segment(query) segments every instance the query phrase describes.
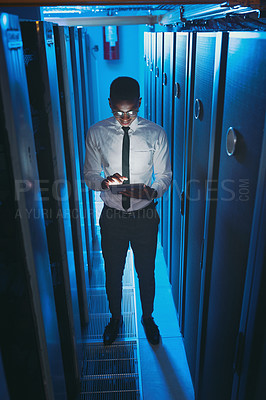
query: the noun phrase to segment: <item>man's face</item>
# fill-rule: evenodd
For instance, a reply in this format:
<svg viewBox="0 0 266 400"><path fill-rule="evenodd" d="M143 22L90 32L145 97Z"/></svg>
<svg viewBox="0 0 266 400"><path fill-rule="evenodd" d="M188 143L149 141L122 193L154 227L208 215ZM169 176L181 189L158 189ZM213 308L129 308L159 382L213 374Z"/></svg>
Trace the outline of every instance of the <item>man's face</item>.
<svg viewBox="0 0 266 400"><path fill-rule="evenodd" d="M124 100L116 101L115 103L113 102L109 99L109 104L112 110L113 114L115 118L121 125L125 127L130 126L131 123L136 119L139 107L140 107L141 102L141 98L133 100Z"/></svg>

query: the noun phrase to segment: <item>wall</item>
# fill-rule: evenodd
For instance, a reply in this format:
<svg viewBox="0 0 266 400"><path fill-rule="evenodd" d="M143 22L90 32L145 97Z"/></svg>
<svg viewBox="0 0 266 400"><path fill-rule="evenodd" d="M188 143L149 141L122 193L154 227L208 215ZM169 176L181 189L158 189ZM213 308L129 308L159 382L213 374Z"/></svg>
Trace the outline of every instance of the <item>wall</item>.
<svg viewBox="0 0 266 400"><path fill-rule="evenodd" d="M143 96L144 88L143 49L143 33L146 26L138 25L140 26L131 25L129 26L120 26L119 29L120 60L104 60L103 49L103 27L88 27L87 30L90 40L89 60L91 72L91 93L92 123L111 116L111 111L108 103L109 89L112 80L119 76L130 76L138 80L141 88L141 96ZM143 116L143 104L140 109L140 116ZM98 46L98 51L95 50L95 46Z"/></svg>
<svg viewBox="0 0 266 400"><path fill-rule="evenodd" d="M39 20L43 19L42 18L40 7L0 7L0 13L4 12L7 13L14 15L18 15L20 19Z"/></svg>

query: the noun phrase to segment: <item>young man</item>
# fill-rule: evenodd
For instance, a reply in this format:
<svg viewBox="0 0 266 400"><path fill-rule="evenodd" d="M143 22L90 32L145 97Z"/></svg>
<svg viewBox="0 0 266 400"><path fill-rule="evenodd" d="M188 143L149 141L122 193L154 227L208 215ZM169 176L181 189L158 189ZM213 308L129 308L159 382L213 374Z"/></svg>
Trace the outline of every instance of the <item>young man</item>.
<svg viewBox="0 0 266 400"><path fill-rule="evenodd" d="M106 289L110 310L112 317L104 332L104 344L109 345L115 340L122 324L121 308L122 288L122 279L127 252L130 242L134 256L134 263L139 280L140 294L143 314L141 321L144 327L147 338L151 344L158 344L160 340L159 330L152 317L155 291L155 282L154 275L159 217L155 207L154 199L161 197L168 188L172 177L167 139L165 132L161 127L152 122L137 116L141 101L138 81L128 77L119 77L113 81L110 87L110 93L109 104L114 116L97 123L90 128L86 140L86 153L84 169L85 181L89 188L100 191L104 206L100 219L102 250L105 264L106 284ZM112 184L125 184L144 183L143 189L131 188L122 193L114 194L110 189ZM103 169L105 179L100 175Z"/></svg>

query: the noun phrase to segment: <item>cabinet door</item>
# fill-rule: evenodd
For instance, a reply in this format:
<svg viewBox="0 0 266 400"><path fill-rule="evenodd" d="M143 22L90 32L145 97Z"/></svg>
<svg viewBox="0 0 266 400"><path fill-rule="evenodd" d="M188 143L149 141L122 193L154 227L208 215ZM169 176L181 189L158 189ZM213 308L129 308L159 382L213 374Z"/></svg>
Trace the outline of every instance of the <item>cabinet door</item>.
<svg viewBox="0 0 266 400"><path fill-rule="evenodd" d="M174 65L175 33L171 32L166 32L164 35L163 64L163 126L166 132L169 144L169 151L171 159L171 165L172 163L172 148L173 125L174 115L173 113L174 109L173 105L174 101L173 91L174 77ZM171 213L172 203L171 186L163 197L163 212L162 210L163 220L162 222L163 226L163 250L165 259L168 267L169 277L170 279L171 259L171 241L172 215Z"/></svg>
<svg viewBox="0 0 266 400"><path fill-rule="evenodd" d="M180 304L179 299L180 255L181 248L180 244L181 238L181 197L183 173L183 164L184 160L183 156L184 150L183 148L184 144L185 129L186 113L187 89L188 65L189 37L189 33L176 33L175 65L174 101L174 124L173 147L173 193L172 216L172 255L171 278L173 297L177 310Z"/></svg>
<svg viewBox="0 0 266 400"><path fill-rule="evenodd" d="M144 32L144 118L150 119L149 118L149 110L150 94L149 90L150 76L149 66L150 62L150 32Z"/></svg>
<svg viewBox="0 0 266 400"><path fill-rule="evenodd" d="M46 231L53 279L53 284L64 365L66 373L66 383L69 396L74 396L78 392L80 359L78 360L81 350L78 341L81 335L80 330L80 323L77 313L77 296L79 304L80 318L84 325L88 319L88 308L85 281L84 263L75 263L73 248L70 214L69 197L69 188L67 184L67 180L59 94L53 25L45 22L23 22L21 26L24 45L29 55L29 61L26 65L26 69L34 127L35 143L36 143L38 168L41 182L46 185L42 198L45 212Z"/></svg>
<svg viewBox="0 0 266 400"><path fill-rule="evenodd" d="M71 223L73 240L75 263L79 265L83 265L87 269L87 265L91 266L90 260L90 256L92 252L92 236L91 229L88 229L89 240L87 242L84 228L88 219L83 218L86 213L84 211L81 186L81 169L78 148L78 143L76 119L75 104L71 58L69 31L67 27L62 27L54 26L54 30L56 47L56 53L58 77L58 81L60 96L61 115L66 163L66 168L68 180L71 189L69 194L69 198L71 211ZM73 281L72 289L76 291L74 280Z"/></svg>
<svg viewBox="0 0 266 400"><path fill-rule="evenodd" d="M83 110L84 134L86 139L86 134L91 124L90 119L90 108L89 87L88 64L87 56L87 52L86 33L84 28L78 28L79 45L80 61L81 75L82 97Z"/></svg>
<svg viewBox="0 0 266 400"><path fill-rule="evenodd" d="M188 167L190 170L190 177L187 183L186 193L188 204L186 212L187 222L187 238L185 274L186 278L185 285L184 312L184 343L192 378L195 384L195 374L197 341L197 333L199 309L201 280L201 261L204 231L205 206L206 202L206 184L208 173L208 167L209 149L212 119L214 118L212 111L212 105L214 101L214 93L215 59L219 59L220 56L222 35L214 33L198 33L196 41L195 76L193 103L192 125L190 159L190 163Z"/></svg>
<svg viewBox="0 0 266 400"><path fill-rule="evenodd" d="M75 107L77 130L79 158L80 172L80 176L83 177L83 168L85 160L85 138L86 136L84 118L84 105L83 96L82 79L81 56L80 54L82 50L80 48L78 36L78 29L74 27L69 28L70 36L71 61L72 65ZM86 186L84 178L81 182L84 217L84 225L87 248L87 253L89 254L92 247L91 236L95 245L97 238L95 227L95 214L93 206L94 205L92 191Z"/></svg>
<svg viewBox="0 0 266 400"><path fill-rule="evenodd" d="M156 57L156 33L154 32L152 33L151 34L151 51L150 72L150 117L151 121L156 122L156 90L155 81L156 83L155 77Z"/></svg>
<svg viewBox="0 0 266 400"><path fill-rule="evenodd" d="M1 260L0 274L1 288L1 347L3 363L11 397L16 398L23 396L28 399L66 399L65 381L52 281L45 228L44 213L41 197L35 147L23 53L23 45L18 17L5 14L0 14L0 157L1 172L0 206L1 222L0 226ZM25 47L25 57L28 62L31 58Z"/></svg>
<svg viewBox="0 0 266 400"><path fill-rule="evenodd" d="M198 365L198 374L199 378L198 399L210 400L214 398L218 400L230 399L234 369L234 361L241 311L252 222L256 189L264 128L266 105L266 33L230 33L225 88L224 109L217 195L215 227L209 239L213 238L213 247L209 254L204 254L204 267L206 271L206 276L204 288L205 303L203 309L205 313L202 323L201 335L199 337L201 349Z"/></svg>
<svg viewBox="0 0 266 400"><path fill-rule="evenodd" d="M163 59L163 33L159 31L156 35L156 49L155 72L155 90L156 94L155 98L156 106L155 113L156 117L155 122L162 127L162 75L163 67L162 63ZM163 223L162 208L163 200L159 198L158 205L158 210L160 217L161 221L159 226L160 238L162 244L163 242Z"/></svg>

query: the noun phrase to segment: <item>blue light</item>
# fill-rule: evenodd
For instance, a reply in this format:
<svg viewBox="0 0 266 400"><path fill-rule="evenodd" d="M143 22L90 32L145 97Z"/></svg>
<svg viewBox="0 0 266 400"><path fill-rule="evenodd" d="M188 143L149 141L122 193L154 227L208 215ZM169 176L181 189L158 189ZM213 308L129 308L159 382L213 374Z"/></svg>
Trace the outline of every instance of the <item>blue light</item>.
<svg viewBox="0 0 266 400"><path fill-rule="evenodd" d="M7 14L4 13L2 16L2 23L5 28L8 22L8 18Z"/></svg>

